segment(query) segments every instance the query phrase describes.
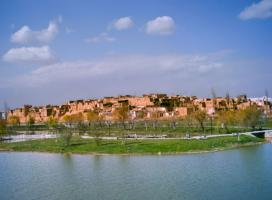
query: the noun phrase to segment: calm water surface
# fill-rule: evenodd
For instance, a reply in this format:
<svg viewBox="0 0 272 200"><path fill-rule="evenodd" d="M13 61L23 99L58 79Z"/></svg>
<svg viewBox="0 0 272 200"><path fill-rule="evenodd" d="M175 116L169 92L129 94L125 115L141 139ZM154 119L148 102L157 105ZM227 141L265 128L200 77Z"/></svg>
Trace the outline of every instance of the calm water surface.
<svg viewBox="0 0 272 200"><path fill-rule="evenodd" d="M272 199L272 144L263 145L221 152L191 155L167 156L111 156L69 155L38 153L0 153L0 200L77 200L96 199L110 200L114 199L118 200L129 199L149 200L170 199L177 200L183 199L187 200L210 199L248 199Z"/></svg>

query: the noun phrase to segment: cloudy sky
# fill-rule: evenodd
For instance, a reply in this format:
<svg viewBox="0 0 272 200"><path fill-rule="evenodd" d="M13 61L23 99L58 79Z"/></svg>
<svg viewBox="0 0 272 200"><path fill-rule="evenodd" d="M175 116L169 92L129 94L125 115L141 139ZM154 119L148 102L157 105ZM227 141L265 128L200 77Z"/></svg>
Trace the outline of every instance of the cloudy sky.
<svg viewBox="0 0 272 200"><path fill-rule="evenodd" d="M161 93L206 96L211 96L211 87L215 90L217 94L222 96L229 92L233 97L241 93L246 93L250 96L263 96L266 89L272 96L272 0L209 0L205 1L177 0L133 0L83 0L79 1L67 0L49 0L45 1L37 0L2 0L0 4L0 111L3 107L4 100L13 108L26 104L33 104L37 105L62 103L68 100L86 98L99 98L105 96L129 94L134 95L140 95L144 93Z"/></svg>

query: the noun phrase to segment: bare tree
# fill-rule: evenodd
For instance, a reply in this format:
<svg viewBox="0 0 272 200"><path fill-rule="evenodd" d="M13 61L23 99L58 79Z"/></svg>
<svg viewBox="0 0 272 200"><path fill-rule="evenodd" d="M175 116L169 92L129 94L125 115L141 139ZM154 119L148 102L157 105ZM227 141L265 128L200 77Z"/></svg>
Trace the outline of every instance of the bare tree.
<svg viewBox="0 0 272 200"><path fill-rule="evenodd" d="M226 94L226 98L225 96L227 103L227 107L229 107L230 101L230 95L228 91Z"/></svg>
<svg viewBox="0 0 272 200"><path fill-rule="evenodd" d="M207 113L206 112L201 110L198 110L192 114L193 118L198 122L203 132L203 133L205 137L205 128L204 123L207 117Z"/></svg>
<svg viewBox="0 0 272 200"><path fill-rule="evenodd" d="M158 111L155 111L151 113L151 116L153 129L157 130L158 125L159 113Z"/></svg>
<svg viewBox="0 0 272 200"><path fill-rule="evenodd" d="M216 100L217 96L215 91L214 88L211 89L212 99L214 111L216 111Z"/></svg>
<svg viewBox="0 0 272 200"><path fill-rule="evenodd" d="M211 92L212 98L216 98L217 96L215 91L214 88L211 88Z"/></svg>
<svg viewBox="0 0 272 200"><path fill-rule="evenodd" d="M97 123L99 116L97 115L99 114L93 111L89 111L87 114L87 119L89 123L89 126L93 125L94 129L96 128L96 121Z"/></svg>
<svg viewBox="0 0 272 200"><path fill-rule="evenodd" d="M129 113L129 109L128 105L124 104L122 104L122 106L115 110L113 114L114 118L117 122L121 122L125 131L126 128L126 121L127 121L129 116L128 111ZM124 140L124 131L122 131L122 137Z"/></svg>
<svg viewBox="0 0 272 200"><path fill-rule="evenodd" d="M138 113L137 111L136 119L139 120L143 121L145 130L147 133L148 129L148 122L147 115L146 111L139 111Z"/></svg>
<svg viewBox="0 0 272 200"><path fill-rule="evenodd" d="M108 136L111 136L111 130L112 124L112 120L108 119L110 120L105 120L105 124L107 125L108 129Z"/></svg>
<svg viewBox="0 0 272 200"><path fill-rule="evenodd" d="M186 137L189 138L191 137L191 134L193 125L193 121L194 119L192 114L187 115L183 120L183 118L181 118L182 122L184 119L186 129Z"/></svg>

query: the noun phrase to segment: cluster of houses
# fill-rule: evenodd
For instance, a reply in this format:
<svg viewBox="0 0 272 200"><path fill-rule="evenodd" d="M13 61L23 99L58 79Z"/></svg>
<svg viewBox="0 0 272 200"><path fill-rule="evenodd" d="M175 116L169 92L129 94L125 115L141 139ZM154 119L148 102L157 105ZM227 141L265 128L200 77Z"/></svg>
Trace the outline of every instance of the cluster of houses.
<svg viewBox="0 0 272 200"><path fill-rule="evenodd" d="M118 109L125 105L129 108L128 109L130 119L156 118L167 119L180 117L184 117L198 110L204 110L210 115L212 115L218 111L223 110L235 110L244 109L253 105L258 106L265 114L271 114L272 106L271 102L264 99L260 100L252 100L247 98L246 95L242 95L235 98L228 98L230 97L222 98L221 97L215 98L198 98L195 96L183 96L177 95L173 96L169 96L165 94L147 94L149 95L137 96L130 96L130 95L114 97L107 97L100 99L77 100L68 102L61 105L50 105L35 107L37 106L25 105L24 107L11 110L7 113L8 118L14 116L18 117L21 123L27 123L31 117L37 123L42 123L47 122L49 118L54 118L60 121L64 120L65 116L82 113L86 120L87 113L91 111L95 112L106 120L113 120L113 113Z"/></svg>

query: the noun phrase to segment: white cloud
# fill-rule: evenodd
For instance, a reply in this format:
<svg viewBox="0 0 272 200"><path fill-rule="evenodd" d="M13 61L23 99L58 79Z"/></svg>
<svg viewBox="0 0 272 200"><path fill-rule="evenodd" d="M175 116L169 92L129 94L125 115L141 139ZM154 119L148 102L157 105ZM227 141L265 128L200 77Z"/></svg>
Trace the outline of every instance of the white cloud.
<svg viewBox="0 0 272 200"><path fill-rule="evenodd" d="M58 32L58 24L61 23L62 19L62 17L59 17L58 20L50 22L47 28L39 31L34 31L29 28L30 27L26 25L22 27L16 32L11 35L11 42L15 43L24 44L46 43L50 43L56 36Z"/></svg>
<svg viewBox="0 0 272 200"><path fill-rule="evenodd" d="M258 3L254 3L248 7L247 7L239 14L239 18L243 20L256 19L263 19L272 17L272 0L263 0Z"/></svg>
<svg viewBox="0 0 272 200"><path fill-rule="evenodd" d="M152 56L144 55L119 55L109 56L95 60L87 60L67 62L61 62L43 66L23 76L16 78L16 81L19 85L23 82L27 82L31 86L40 86L44 84L48 84L54 81L63 82L72 81L76 79L81 81L86 80L90 80L93 78L97 78L102 80L106 77L111 77L110 79L121 75L125 77L133 77L137 79L138 74L141 73L148 77L152 80L152 77L165 77L170 74L170 76L180 74L183 76L197 76L221 68L224 64L223 59L225 56L226 52L221 52L219 53L215 53L203 55L190 55L176 54Z"/></svg>
<svg viewBox="0 0 272 200"><path fill-rule="evenodd" d="M128 29L132 27L133 27L134 23L132 19L130 18L132 17L123 17L121 18L120 18L114 21L113 26L116 30L123 30Z"/></svg>
<svg viewBox="0 0 272 200"><path fill-rule="evenodd" d="M173 19L169 16L160 16L162 17L158 17L153 20L147 22L146 27L146 32L147 34L156 35L170 35L174 33L175 29L175 23Z"/></svg>
<svg viewBox="0 0 272 200"><path fill-rule="evenodd" d="M108 35L109 34L104 32L102 33L97 36L89 38L88 37L85 41L89 43L96 43L109 42L113 42L117 40L115 38Z"/></svg>
<svg viewBox="0 0 272 200"><path fill-rule="evenodd" d="M8 51L3 57L3 60L7 62L14 63L28 62L29 63L49 63L54 61L56 59L55 58L49 46L43 46L41 47L27 47L13 48Z"/></svg>

